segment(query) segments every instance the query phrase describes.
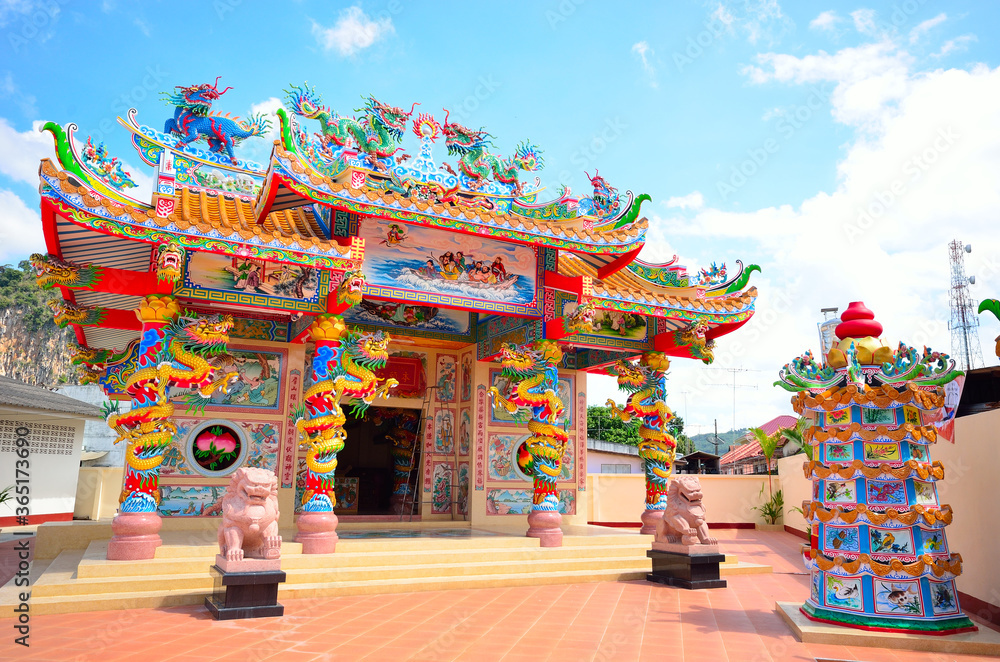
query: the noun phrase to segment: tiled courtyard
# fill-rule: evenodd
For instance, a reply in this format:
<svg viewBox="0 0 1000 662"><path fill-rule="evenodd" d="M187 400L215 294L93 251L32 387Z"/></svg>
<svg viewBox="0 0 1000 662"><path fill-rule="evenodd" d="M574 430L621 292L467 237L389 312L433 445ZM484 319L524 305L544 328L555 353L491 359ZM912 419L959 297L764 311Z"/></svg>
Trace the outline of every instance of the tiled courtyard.
<svg viewBox="0 0 1000 662"><path fill-rule="evenodd" d="M285 601L285 618L215 622L202 607L188 607L37 616L32 619L31 649L12 647L9 634L0 648L0 660L114 661L119 660L176 661L351 660L470 660L476 662L532 660L608 660L707 661L832 660L934 662L988 658L798 643L774 611L775 600L799 601L808 592L807 580L795 553L802 541L789 534L721 529L724 550L746 561L772 564L775 573L729 577L729 588L709 591L687 591L644 582L603 583L449 591Z"/></svg>

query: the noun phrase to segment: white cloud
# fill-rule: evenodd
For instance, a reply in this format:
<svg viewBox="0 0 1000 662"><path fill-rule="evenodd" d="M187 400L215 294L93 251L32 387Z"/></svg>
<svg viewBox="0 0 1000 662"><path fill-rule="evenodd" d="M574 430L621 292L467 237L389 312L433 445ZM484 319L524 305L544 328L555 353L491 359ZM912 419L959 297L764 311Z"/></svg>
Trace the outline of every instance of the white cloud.
<svg viewBox="0 0 1000 662"><path fill-rule="evenodd" d="M913 58L890 40L884 39L877 42L840 50L831 55L821 50L816 54L799 57L787 54L765 53L756 55L757 66L745 66L740 71L756 84L775 82L802 84L835 83L830 99L837 121L867 129L878 129L894 111L894 104L906 94L911 83L909 68Z"/></svg>
<svg viewBox="0 0 1000 662"><path fill-rule="evenodd" d="M892 346L899 341L950 352L947 243L956 238L974 245L966 263L968 273L978 276L971 295L982 300L1000 292L1000 192L994 184L1000 177L1000 70L981 65L966 69L915 71L896 43L880 42L842 51L800 57L770 54L763 72L766 80L796 84L831 81L840 92L830 97L832 118L857 131L837 166L837 183L832 191L820 191L800 202L739 213L707 207L691 218L654 219L647 245L656 250L667 239L675 245L724 246L734 250L730 256L715 248L697 266L723 258L753 259L764 269L750 281L760 289L756 315L744 328L719 340L713 368L745 368L761 372L737 373L737 383L759 387L737 390L737 425L758 424L776 415L791 413L787 393L771 386L779 367L805 350L817 351L820 308L864 300L885 328L884 338ZM718 416L721 429L731 427L732 388L712 385L732 381L732 376L692 361L676 360L671 371L669 405L679 412L683 407L682 390L688 391L689 424L709 425ZM859 112L858 94L889 81L895 89L891 94L871 94L866 112ZM981 337L988 356L1000 322L983 317ZM594 380L595 393L605 388L603 380Z"/></svg>
<svg viewBox="0 0 1000 662"><path fill-rule="evenodd" d="M39 120L33 123L32 129L22 132L16 131L5 118L0 117L0 173L14 180L33 186L37 186L39 161L43 158L52 158L55 162L55 152L51 135L38 131L43 123Z"/></svg>
<svg viewBox="0 0 1000 662"><path fill-rule="evenodd" d="M669 198L666 203L666 207L670 208L689 209L696 210L701 209L704 205L703 195L699 191L695 191L685 196L677 196Z"/></svg>
<svg viewBox="0 0 1000 662"><path fill-rule="evenodd" d="M954 39L949 40L944 43L939 51L933 54L932 57L939 58L954 53L961 52L967 50L969 43L977 41L977 36L969 34L960 36Z"/></svg>
<svg viewBox="0 0 1000 662"><path fill-rule="evenodd" d="M651 87L656 88L658 84L656 77L656 69L650 60L654 52L646 41L640 41L632 45L631 51L638 56L642 64L643 68L649 79L649 83Z"/></svg>
<svg viewBox="0 0 1000 662"><path fill-rule="evenodd" d="M833 10L828 10L822 12L814 19L809 24L810 29L827 31L831 31L835 29L836 24L842 20Z"/></svg>
<svg viewBox="0 0 1000 662"><path fill-rule="evenodd" d="M761 42L774 42L788 29L793 26L792 21L783 13L778 0L742 0L738 2L718 2L717 7L712 14L712 18L721 22L731 32L739 32L745 35L749 43L754 44Z"/></svg>
<svg viewBox="0 0 1000 662"><path fill-rule="evenodd" d="M8 71L0 81L0 99L8 100L12 103L17 105L25 116L33 116L37 115L35 106L36 98L32 95L26 93L19 89L14 81L11 73Z"/></svg>
<svg viewBox="0 0 1000 662"><path fill-rule="evenodd" d="M30 208L12 191L0 189L0 264L15 263L33 252L45 252L45 247L40 216L37 211Z"/></svg>
<svg viewBox="0 0 1000 662"><path fill-rule="evenodd" d="M909 34L909 43L914 44L918 41L934 27L946 21L948 16L944 13L941 13L936 16L919 23Z"/></svg>
<svg viewBox="0 0 1000 662"><path fill-rule="evenodd" d="M336 50L340 56L351 56L371 46L385 36L394 32L394 27L391 18L387 16L372 20L358 5L342 10L334 27L325 27L312 20L312 32L319 45L326 51Z"/></svg>
<svg viewBox="0 0 1000 662"><path fill-rule="evenodd" d="M134 25L141 31L144 36L149 37L151 36L151 31L149 25L142 19L137 17L133 21Z"/></svg>
<svg viewBox="0 0 1000 662"><path fill-rule="evenodd" d="M859 9L850 13L854 23L855 29L861 34L869 36L874 36L877 32L878 28L875 19L876 14L874 10L870 9Z"/></svg>

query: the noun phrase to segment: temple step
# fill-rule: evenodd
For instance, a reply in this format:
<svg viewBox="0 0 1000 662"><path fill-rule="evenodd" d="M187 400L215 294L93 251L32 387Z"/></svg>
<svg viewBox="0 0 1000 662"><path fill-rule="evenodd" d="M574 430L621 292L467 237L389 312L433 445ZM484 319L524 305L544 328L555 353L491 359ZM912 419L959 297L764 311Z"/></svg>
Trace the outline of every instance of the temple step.
<svg viewBox="0 0 1000 662"><path fill-rule="evenodd" d="M288 579L279 589L279 599L285 599L510 586L632 580L643 580L652 567L646 555L652 536L616 533L608 535L565 535L562 548L540 548L538 540L518 535L475 536L450 538L410 538L342 539L332 555L303 555L298 543L283 542L282 567ZM218 548L203 536L180 536L168 532L154 559L142 561L106 561L107 541L92 541L86 550L61 551L32 582L32 613L63 613L111 609L149 608L201 604L214 588L209 570ZM771 571L769 566L745 563L730 554L719 568L722 576ZM13 600L12 585L0 590L0 611Z"/></svg>

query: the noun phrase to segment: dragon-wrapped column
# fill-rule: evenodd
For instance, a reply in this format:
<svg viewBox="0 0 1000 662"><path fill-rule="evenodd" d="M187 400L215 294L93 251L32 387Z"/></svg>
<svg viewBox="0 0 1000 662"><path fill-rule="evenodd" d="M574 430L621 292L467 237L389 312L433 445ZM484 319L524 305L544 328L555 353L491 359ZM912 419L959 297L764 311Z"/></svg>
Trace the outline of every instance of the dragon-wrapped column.
<svg viewBox="0 0 1000 662"><path fill-rule="evenodd" d="M666 371L669 367L669 359L661 352L648 352L643 354L638 365L619 360L613 369L618 379L618 386L630 394L625 407L620 409L611 399L607 403L612 415L626 422L637 416L640 420L639 437L639 455L643 462L646 486L645 495L645 508L641 517L642 524L641 533L653 535L667 505L667 495L676 449L676 442L673 436L666 432L666 425L673 416L665 403L666 389Z"/></svg>
<svg viewBox="0 0 1000 662"><path fill-rule="evenodd" d="M537 341L529 346L519 347L503 344L500 354L503 374L517 384L509 400L503 397L495 387L490 388L494 407L501 406L513 414L523 407L531 408L531 417L527 427L531 434L525 445L532 459L533 491L532 509L528 517L528 537L539 538L541 547L562 546L561 518L557 481L568 439L565 428L557 424L564 411L564 406L557 394L558 382L558 367L562 360L562 351L554 341Z"/></svg>
<svg viewBox="0 0 1000 662"><path fill-rule="evenodd" d="M296 413L296 424L301 437L301 444L307 448L306 463L306 484L302 499L302 512L296 520L297 532L295 541L303 544L303 553L333 553L339 537L335 531L339 520L334 512L336 501L334 486L337 455L345 446L346 434L343 428L346 418L339 404L339 397L331 380L343 348L343 339L347 331L342 317L335 315L319 315L309 328L309 335L316 345L311 367L311 380L313 384L304 394L304 403Z"/></svg>
<svg viewBox="0 0 1000 662"><path fill-rule="evenodd" d="M311 368L312 386L304 393L304 404L293 413L302 446L306 447L306 484L302 499L302 513L296 521L298 531L295 541L303 544L303 553L333 553L338 539L336 532L338 520L334 512L336 501L334 480L338 453L345 447L346 435L343 426L347 419L341 407L341 399L346 396L355 399L353 414L360 417L377 397L388 398L390 390L398 384L397 380L378 378L374 371L385 366L388 356L389 335L381 332L363 333L348 330L342 317L329 313L317 317L308 330L316 346Z"/></svg>
<svg viewBox="0 0 1000 662"><path fill-rule="evenodd" d="M158 512L159 495L158 473L164 451L171 441L175 428L170 419L174 406L167 401L166 385L154 380L159 357L166 351L167 329L180 315L180 305L172 296L149 295L140 304L137 315L142 323L142 330L136 371L128 381L127 390L132 397L130 411L125 414L109 412L108 423L127 443L123 489L119 499L119 511L112 523L113 537L109 543L107 556L108 560L132 560L153 558L156 548L162 544L158 532L162 524Z"/></svg>

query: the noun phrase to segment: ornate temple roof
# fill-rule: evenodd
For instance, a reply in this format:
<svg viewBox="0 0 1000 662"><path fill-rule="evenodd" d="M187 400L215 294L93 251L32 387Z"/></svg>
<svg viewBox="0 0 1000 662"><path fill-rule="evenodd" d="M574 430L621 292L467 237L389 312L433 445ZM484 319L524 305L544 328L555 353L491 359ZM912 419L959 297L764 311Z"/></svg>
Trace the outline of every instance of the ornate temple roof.
<svg viewBox="0 0 1000 662"><path fill-rule="evenodd" d="M128 204L103 195L65 170L59 170L49 159L44 159L40 166L41 195L75 223L101 232L150 243L164 243L175 239L187 248L204 248L209 245L220 252L337 269L347 269L356 267L355 247L351 242L346 245L318 236L322 233L310 208L271 212L258 224L250 202L218 192L210 193L178 187L178 203L170 214L164 217L158 216L153 208Z"/></svg>
<svg viewBox="0 0 1000 662"><path fill-rule="evenodd" d="M575 255L564 253L559 257L559 273L568 276L587 276L593 279L593 292L596 297L646 306L684 311L728 322L737 321L740 313L752 313L757 291L754 286L746 290L707 296L705 287L671 287L654 285L637 278L629 270L621 270L602 279L598 276L599 270L583 259Z"/></svg>

